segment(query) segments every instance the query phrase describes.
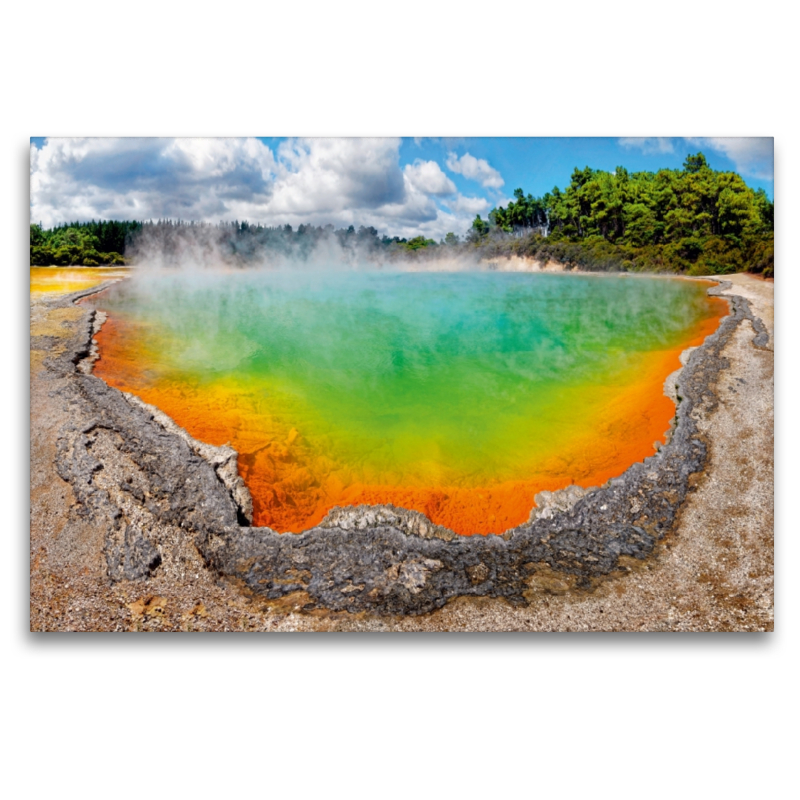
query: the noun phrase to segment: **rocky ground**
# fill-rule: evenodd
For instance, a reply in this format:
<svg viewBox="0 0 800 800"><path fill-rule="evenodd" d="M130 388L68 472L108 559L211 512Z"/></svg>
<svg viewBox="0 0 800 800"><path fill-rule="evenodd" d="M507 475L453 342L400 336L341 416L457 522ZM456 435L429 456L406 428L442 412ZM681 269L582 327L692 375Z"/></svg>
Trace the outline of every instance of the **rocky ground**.
<svg viewBox="0 0 800 800"><path fill-rule="evenodd" d="M231 468L230 454L205 447L158 421L158 413L126 398L89 374L94 313L90 304L74 305L74 297L31 303L31 630L407 630L411 631L584 630L772 630L773 615L773 283L738 274L724 293L743 298L712 345L692 355L681 379L678 433L659 455L596 492L552 501L546 512L504 537L454 537L418 516L391 509L333 513L323 526L300 536L281 536L247 527L248 506Z"/></svg>

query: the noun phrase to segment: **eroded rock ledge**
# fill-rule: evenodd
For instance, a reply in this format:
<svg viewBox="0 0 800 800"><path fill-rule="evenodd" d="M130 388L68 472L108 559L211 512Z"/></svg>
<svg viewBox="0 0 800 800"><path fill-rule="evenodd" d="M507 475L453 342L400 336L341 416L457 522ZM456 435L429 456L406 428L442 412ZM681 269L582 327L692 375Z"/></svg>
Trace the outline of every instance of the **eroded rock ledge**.
<svg viewBox="0 0 800 800"><path fill-rule="evenodd" d="M530 594L558 573L574 586L588 586L606 574L625 569L626 558L644 559L674 526L679 509L707 459L707 447L697 425L698 415L711 412L717 404L716 381L728 363L720 354L736 328L747 318L757 333L752 344L765 347L769 336L744 297L726 295L733 309L703 346L693 350L677 379L678 409L670 440L660 451L600 488L583 492L572 487L545 500L528 522L500 535L460 537L415 512L388 506L334 508L320 525L297 536L247 526L249 497L235 469L236 453L229 448L215 448L196 442L161 413L77 367L91 356L96 312L88 306L64 352L45 361L47 369L67 383L60 391L75 420L59 432L57 455L58 474L71 484L78 502L71 513L88 517L106 527L105 551L109 580L144 580L157 572L181 578L181 566L176 555L190 538L211 571L240 583L243 589L273 599L300 592L306 607L391 614L420 614L436 609L458 596L502 597L513 604L525 605ZM69 306L78 298L97 292L100 287L64 298L57 305ZM718 295L732 284L723 282L709 292Z"/></svg>

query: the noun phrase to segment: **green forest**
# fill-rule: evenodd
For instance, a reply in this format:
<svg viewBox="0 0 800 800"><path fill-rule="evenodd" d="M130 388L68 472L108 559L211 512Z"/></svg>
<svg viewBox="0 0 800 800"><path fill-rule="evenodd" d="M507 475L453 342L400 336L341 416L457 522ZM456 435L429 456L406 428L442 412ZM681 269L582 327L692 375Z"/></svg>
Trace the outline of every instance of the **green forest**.
<svg viewBox="0 0 800 800"><path fill-rule="evenodd" d="M747 270L773 276L774 255L774 205L763 190L753 191L737 173L711 170L703 153L688 156L681 170L630 173L621 166L612 173L587 168L574 170L568 187L562 191L557 188L537 199L517 188L514 202L491 211L487 222L477 216L467 237L468 243L485 251L487 256L520 255L555 261L589 270L630 270L683 272L696 275L719 274Z"/></svg>
<svg viewBox="0 0 800 800"><path fill-rule="evenodd" d="M737 173L711 170L703 153L688 156L681 169L631 173L619 166L613 173L587 168L573 170L569 186L535 197L518 188L506 207L493 208L486 220L477 215L464 239L450 232L440 243L422 236L407 238L380 236L374 226L334 230L334 226L266 226L236 222L213 225L168 220L152 221L106 221L64 224L47 230L36 224L30 227L30 262L32 266L91 266L123 264L135 260L138 252L155 247L168 260L179 257L189 242L213 243L225 259L244 266L276 255L307 260L321 243L334 241L346 252L363 259L428 258L446 253L488 259L514 255L559 263L592 271L667 271L697 275L722 274L746 270L772 277L774 269L774 205L763 190L753 191Z"/></svg>
<svg viewBox="0 0 800 800"><path fill-rule="evenodd" d="M30 225L30 266L94 266L121 265L125 263L124 254L132 234L142 229L142 224L138 222L105 221L93 222L76 222L57 226L51 229L44 229L39 225Z"/></svg>

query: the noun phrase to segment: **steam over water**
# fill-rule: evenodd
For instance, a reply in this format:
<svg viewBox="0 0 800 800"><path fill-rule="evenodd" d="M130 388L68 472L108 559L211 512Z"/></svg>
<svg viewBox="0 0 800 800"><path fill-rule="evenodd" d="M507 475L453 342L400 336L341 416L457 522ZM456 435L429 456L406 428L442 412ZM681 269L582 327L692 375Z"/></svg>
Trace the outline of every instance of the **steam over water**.
<svg viewBox="0 0 800 800"><path fill-rule="evenodd" d="M662 394L664 378L679 366L678 353L713 330L725 304L705 296L707 286L682 280L482 272L438 273L236 271L150 272L111 289L98 304L111 315L99 338L101 356L95 371L107 381L159 406L196 437L215 444L229 442L240 452L240 470L255 497L256 523L295 532L315 525L334 504L390 502L419 510L460 533L500 532L527 519L535 492L574 484L597 485L650 454L667 429L675 408Z"/></svg>

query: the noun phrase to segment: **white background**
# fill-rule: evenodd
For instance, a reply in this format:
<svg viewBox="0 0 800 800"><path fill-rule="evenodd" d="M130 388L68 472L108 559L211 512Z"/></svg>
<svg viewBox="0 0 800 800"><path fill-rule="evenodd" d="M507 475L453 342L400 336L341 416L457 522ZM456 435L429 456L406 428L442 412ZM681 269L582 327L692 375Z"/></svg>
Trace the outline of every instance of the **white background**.
<svg viewBox="0 0 800 800"><path fill-rule="evenodd" d="M797 752L797 521L789 506L796 491L796 328L788 302L797 292L796 238L798 159L796 26L778 3L618 2L540 5L407 3L185 4L143 1L133 4L43 2L5 9L0 44L3 73L2 176L3 326L11 373L4 390L3 510L2 635L4 784L9 797L209 797L213 796L454 797L790 797L798 790L790 766ZM766 635L178 636L31 635L28 631L27 223L29 135L775 135L778 274L776 633Z"/></svg>

